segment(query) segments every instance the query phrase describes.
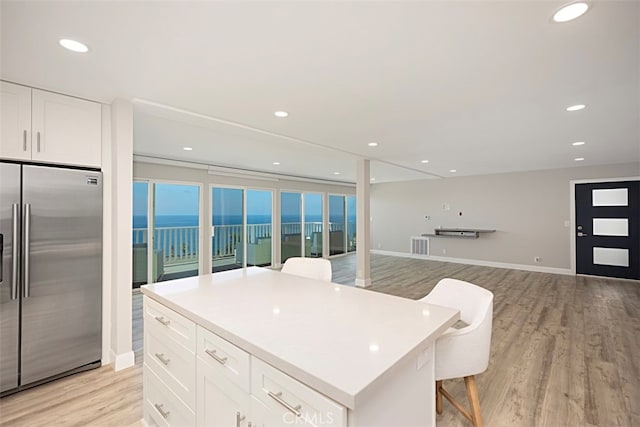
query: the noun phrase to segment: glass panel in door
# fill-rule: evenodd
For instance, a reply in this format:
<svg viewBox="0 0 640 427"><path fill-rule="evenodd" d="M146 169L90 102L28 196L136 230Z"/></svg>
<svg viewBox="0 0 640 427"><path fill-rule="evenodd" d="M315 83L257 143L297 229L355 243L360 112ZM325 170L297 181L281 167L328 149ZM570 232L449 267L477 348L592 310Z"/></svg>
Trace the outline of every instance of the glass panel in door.
<svg viewBox="0 0 640 427"><path fill-rule="evenodd" d="M247 239L246 261L247 266L267 266L271 265L272 255L272 192L263 190L246 190L247 231Z"/></svg>
<svg viewBox="0 0 640 427"><path fill-rule="evenodd" d="M291 257L298 256L302 256L302 232L301 228L302 218L302 195L299 193L281 192L281 263Z"/></svg>
<svg viewBox="0 0 640 427"><path fill-rule="evenodd" d="M140 285L148 283L148 276L147 272L148 260L147 256L148 252L148 188L149 186L147 182L137 181L133 183L132 195L133 193L132 207L133 213L132 236L132 282L133 288L139 288Z"/></svg>
<svg viewBox="0 0 640 427"><path fill-rule="evenodd" d="M198 275L199 267L199 186L191 185L156 183L154 187L154 239L152 259L153 263L152 281L163 281Z"/></svg>
<svg viewBox="0 0 640 427"><path fill-rule="evenodd" d="M212 272L217 272L240 268L243 266L244 252L243 243L244 239L243 226L244 221L243 216L243 205L244 189L213 187L212 192Z"/></svg>
<svg viewBox="0 0 640 427"><path fill-rule="evenodd" d="M323 253L322 249L323 233L323 217L322 194L304 193L304 223L305 257L322 257Z"/></svg>
<svg viewBox="0 0 640 427"><path fill-rule="evenodd" d="M342 254L345 253L345 196L329 195L329 224L330 230L329 235L330 255Z"/></svg>
<svg viewBox="0 0 640 427"><path fill-rule="evenodd" d="M357 209L356 200L356 196L346 196L346 206L347 214L346 218L347 226L347 251L352 252L356 250L356 207Z"/></svg>

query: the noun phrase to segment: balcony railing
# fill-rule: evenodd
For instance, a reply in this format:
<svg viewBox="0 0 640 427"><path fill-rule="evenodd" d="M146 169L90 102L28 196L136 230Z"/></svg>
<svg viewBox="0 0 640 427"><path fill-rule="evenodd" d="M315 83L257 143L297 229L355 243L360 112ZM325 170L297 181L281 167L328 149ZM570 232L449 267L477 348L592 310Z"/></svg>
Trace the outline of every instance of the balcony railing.
<svg viewBox="0 0 640 427"><path fill-rule="evenodd" d="M154 251L162 251L165 266L193 263L198 261L199 235L199 226L182 226L178 227L157 227L154 231ZM242 239L243 225L217 225L213 227L212 248L212 260L234 257L236 248ZM254 244L258 239L272 236L272 224L248 224L247 229L247 241ZM146 228L133 228L133 245L148 244L148 233ZM281 234L286 235L301 233L301 223L281 223ZM310 222L305 224L304 229L305 236L311 236L317 232L322 232L322 222ZM355 223L347 223L347 250L354 250L353 242L355 235ZM344 223L329 223L329 231L344 231Z"/></svg>

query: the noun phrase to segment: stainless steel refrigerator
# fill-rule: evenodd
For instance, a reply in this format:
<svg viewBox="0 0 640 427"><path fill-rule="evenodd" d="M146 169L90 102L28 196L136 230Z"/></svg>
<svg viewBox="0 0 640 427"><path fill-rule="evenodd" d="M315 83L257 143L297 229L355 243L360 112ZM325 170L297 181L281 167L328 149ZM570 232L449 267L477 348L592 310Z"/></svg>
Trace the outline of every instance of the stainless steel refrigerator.
<svg viewBox="0 0 640 427"><path fill-rule="evenodd" d="M0 394L5 395L39 383L75 372L100 366L102 333L102 174L95 171L0 162L0 248L2 260L0 274Z"/></svg>

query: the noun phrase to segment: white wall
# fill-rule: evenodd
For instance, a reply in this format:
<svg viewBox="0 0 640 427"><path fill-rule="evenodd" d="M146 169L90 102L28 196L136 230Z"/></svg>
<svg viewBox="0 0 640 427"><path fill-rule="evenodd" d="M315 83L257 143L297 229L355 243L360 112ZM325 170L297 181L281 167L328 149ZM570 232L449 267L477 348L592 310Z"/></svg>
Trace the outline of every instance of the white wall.
<svg viewBox="0 0 640 427"><path fill-rule="evenodd" d="M414 181L373 185L371 192L371 248L375 250L408 253L410 237L432 232L437 227L465 227L496 229L495 233L481 235L479 239L430 238L430 252L432 256L479 261L483 263L500 263L570 270L571 257L570 222L570 181L580 179L627 177L640 175L640 163L596 167L582 167L528 172ZM540 263L534 263L534 257L540 257ZM451 210L444 210L446 204Z"/></svg>
<svg viewBox="0 0 640 427"><path fill-rule="evenodd" d="M310 182L289 180L271 180L251 179L250 175L245 178L219 175L210 175L205 166L175 161L173 165L152 163L138 160L135 157L133 165L133 176L137 179L150 178L170 181L197 182L208 185L259 188L308 192L328 192L332 194L355 194L355 185L334 185Z"/></svg>

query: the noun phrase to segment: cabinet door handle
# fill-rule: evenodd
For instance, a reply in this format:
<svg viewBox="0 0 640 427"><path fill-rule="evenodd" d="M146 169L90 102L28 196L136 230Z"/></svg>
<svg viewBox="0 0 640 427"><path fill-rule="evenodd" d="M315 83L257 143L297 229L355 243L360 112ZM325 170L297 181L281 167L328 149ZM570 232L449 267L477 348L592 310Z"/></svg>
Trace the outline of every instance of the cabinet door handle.
<svg viewBox="0 0 640 427"><path fill-rule="evenodd" d="M242 414L238 411L236 414L236 427L240 427L240 423L246 419L246 417L241 415Z"/></svg>
<svg viewBox="0 0 640 427"><path fill-rule="evenodd" d="M222 357L222 358L216 354L216 350L213 350L205 349L205 353L209 355L209 356L213 358L218 362L223 365L227 362L228 358L226 357Z"/></svg>
<svg viewBox="0 0 640 427"><path fill-rule="evenodd" d="M164 357L166 356L162 353L155 353L156 358L158 358L165 366L169 364L171 360L167 358Z"/></svg>
<svg viewBox="0 0 640 427"><path fill-rule="evenodd" d="M165 411L163 408L163 404L157 404L158 403L154 404L154 406L158 411L164 419L168 418L170 414L170 411Z"/></svg>
<svg viewBox="0 0 640 427"><path fill-rule="evenodd" d="M23 151L27 151L27 129L23 130Z"/></svg>
<svg viewBox="0 0 640 427"><path fill-rule="evenodd" d="M170 320L165 319L163 316L156 316L155 319L159 322L165 326L168 326L170 324Z"/></svg>
<svg viewBox="0 0 640 427"><path fill-rule="evenodd" d="M37 151L39 152L41 151L40 136L40 131L38 131L37 134Z"/></svg>
<svg viewBox="0 0 640 427"><path fill-rule="evenodd" d="M282 392L272 393L274 392L268 391L268 396L275 400L277 402L291 412L297 416L295 417L299 417L303 414L299 410L303 407L300 405L296 405L295 407L290 404L283 399L282 398Z"/></svg>

